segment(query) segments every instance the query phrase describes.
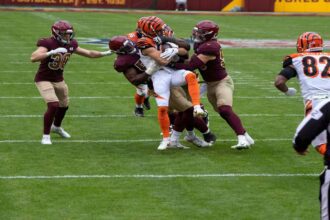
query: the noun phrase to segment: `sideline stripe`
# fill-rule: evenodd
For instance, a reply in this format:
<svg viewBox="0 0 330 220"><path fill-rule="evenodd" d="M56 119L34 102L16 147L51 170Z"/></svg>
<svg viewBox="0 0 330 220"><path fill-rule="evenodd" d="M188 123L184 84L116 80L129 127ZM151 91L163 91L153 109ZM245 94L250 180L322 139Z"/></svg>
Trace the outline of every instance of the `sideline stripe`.
<svg viewBox="0 0 330 220"><path fill-rule="evenodd" d="M223 174L171 174L167 175L157 174L144 174L122 175L66 175L42 176L0 176L0 179L4 180L13 179L87 179L85 178L94 179L99 179L122 178L131 178L138 179L142 178L153 179L176 178L203 178L226 177L316 177L320 174L309 173L303 174L305 173L284 173L280 174L262 173L258 174L240 173L225 173Z"/></svg>
<svg viewBox="0 0 330 220"><path fill-rule="evenodd" d="M136 116L132 114L128 114L126 115L120 114L122 115L66 115L66 117L73 118L124 118L131 117L136 118ZM304 115L302 114L240 114L241 117L304 117ZM45 117L42 115L0 115L0 118L40 118ZM150 114L146 115L144 116L146 117L156 117L156 115ZM209 115L209 117L219 117L219 115L215 114L211 114L213 115Z"/></svg>
<svg viewBox="0 0 330 220"><path fill-rule="evenodd" d="M127 143L146 142L158 142L161 140L159 139L147 139L127 140L110 140L105 139L103 140L51 140L55 143ZM292 141L292 138L266 138L264 139L253 139L257 142L270 142L279 141L277 142L286 141ZM0 140L0 144L3 143L40 143L40 140ZM221 142L235 142L238 140L236 139L221 139Z"/></svg>

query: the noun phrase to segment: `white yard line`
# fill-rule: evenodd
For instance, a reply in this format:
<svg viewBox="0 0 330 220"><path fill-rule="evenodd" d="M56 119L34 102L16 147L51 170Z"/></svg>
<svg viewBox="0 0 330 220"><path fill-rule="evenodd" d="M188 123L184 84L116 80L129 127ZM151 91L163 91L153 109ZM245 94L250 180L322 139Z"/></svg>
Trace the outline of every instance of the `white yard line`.
<svg viewBox="0 0 330 220"><path fill-rule="evenodd" d="M140 179L162 179L167 178L165 179L176 178L202 178L235 177L316 177L320 174L312 173L277 173L279 174L273 173L259 173L261 174L255 173L216 173L214 174L170 174L166 175L162 174L136 174L126 175L122 174L112 175L64 175L42 176L0 176L0 180L23 179L88 179L109 179L124 178L129 179L127 178Z"/></svg>
<svg viewBox="0 0 330 220"><path fill-rule="evenodd" d="M73 118L121 118L132 117L136 117L135 115L131 114L121 114L119 115L66 115L66 117ZM240 114L241 117L304 117L304 115L302 114ZM41 118L44 116L42 115L0 115L0 118ZM156 115L152 114L147 114L149 115L145 115L145 117L156 117ZM219 115L215 114L210 114L209 117L219 117Z"/></svg>
<svg viewBox="0 0 330 220"><path fill-rule="evenodd" d="M52 142L57 143L127 143L146 142L158 142L161 140L159 139L145 139L125 140L114 140L110 139L98 140L70 140L66 139L64 140L55 140ZM288 141L292 141L292 139L290 138L267 138L263 139L253 139L257 142L273 142L278 141L276 142ZM40 143L40 140L0 140L0 144L7 143ZM221 142L235 142L238 140L236 139L221 139Z"/></svg>
<svg viewBox="0 0 330 220"><path fill-rule="evenodd" d="M236 98L239 99L303 99L299 96L295 96L289 97L281 95L277 96L235 96L234 99ZM121 99L119 98L126 99L133 99L133 96L81 96L77 97L71 96L70 99ZM42 97L36 96L26 97L28 96L0 96L0 99L42 99ZM207 97L201 97L205 99Z"/></svg>

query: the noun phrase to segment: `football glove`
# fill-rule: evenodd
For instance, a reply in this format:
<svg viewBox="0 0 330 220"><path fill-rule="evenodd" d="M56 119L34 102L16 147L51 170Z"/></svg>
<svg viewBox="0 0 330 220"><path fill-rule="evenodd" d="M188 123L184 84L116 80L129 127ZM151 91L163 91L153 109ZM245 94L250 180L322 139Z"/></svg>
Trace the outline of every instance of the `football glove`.
<svg viewBox="0 0 330 220"><path fill-rule="evenodd" d="M170 60L179 52L178 46L177 45L173 43L168 42L166 43L171 45L171 48L164 49L166 50L160 54L160 57L165 59Z"/></svg>
<svg viewBox="0 0 330 220"><path fill-rule="evenodd" d="M102 52L101 53L102 56L107 56L112 55L112 51L110 50Z"/></svg>
<svg viewBox="0 0 330 220"><path fill-rule="evenodd" d="M196 105L195 104L193 113L194 117L200 117L198 116L202 117L205 117L207 114L201 107L200 105Z"/></svg>
<svg viewBox="0 0 330 220"><path fill-rule="evenodd" d="M59 47L59 48L52 50L46 53L47 55L48 56L59 53L66 53L67 51L67 49L65 48Z"/></svg>
<svg viewBox="0 0 330 220"><path fill-rule="evenodd" d="M286 94L284 95L290 96L294 96L296 94L297 90L294 88L288 88L288 91L284 93Z"/></svg>

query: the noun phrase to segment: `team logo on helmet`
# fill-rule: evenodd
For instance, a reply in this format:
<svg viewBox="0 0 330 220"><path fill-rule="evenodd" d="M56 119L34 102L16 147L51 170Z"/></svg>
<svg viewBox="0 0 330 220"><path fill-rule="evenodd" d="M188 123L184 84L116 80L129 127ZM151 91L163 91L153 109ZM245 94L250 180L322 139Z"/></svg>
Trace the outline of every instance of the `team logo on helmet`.
<svg viewBox="0 0 330 220"><path fill-rule="evenodd" d="M72 39L74 38L74 31L73 27L69 22L64 20L61 20L54 23L51 28L52 34L52 35L55 39L61 43L65 44L69 44Z"/></svg>
<svg viewBox="0 0 330 220"><path fill-rule="evenodd" d="M194 42L202 42L207 41L212 39L216 39L217 35L218 35L219 27L217 24L212 21L208 20L203 20L196 24L196 25L193 29L192 35Z"/></svg>
<svg viewBox="0 0 330 220"><path fill-rule="evenodd" d="M109 42L109 49L117 53L118 54L132 54L136 52L135 44L130 40L129 40L127 36L115 36L111 38Z"/></svg>
<svg viewBox="0 0 330 220"><path fill-rule="evenodd" d="M323 51L323 40L321 36L317 33L313 32L305 32L298 37L296 46L297 48L297 52L301 53L306 52Z"/></svg>

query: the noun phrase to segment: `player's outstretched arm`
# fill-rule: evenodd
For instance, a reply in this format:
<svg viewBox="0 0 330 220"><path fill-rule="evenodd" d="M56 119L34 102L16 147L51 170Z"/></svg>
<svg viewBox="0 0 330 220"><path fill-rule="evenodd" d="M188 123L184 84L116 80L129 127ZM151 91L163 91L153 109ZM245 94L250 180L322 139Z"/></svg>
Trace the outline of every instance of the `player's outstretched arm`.
<svg viewBox="0 0 330 220"><path fill-rule="evenodd" d="M76 54L86 57L91 58L99 58L105 56L111 55L113 53L110 50L102 52L94 50L90 50L79 47L77 47L77 49L75 51Z"/></svg>

